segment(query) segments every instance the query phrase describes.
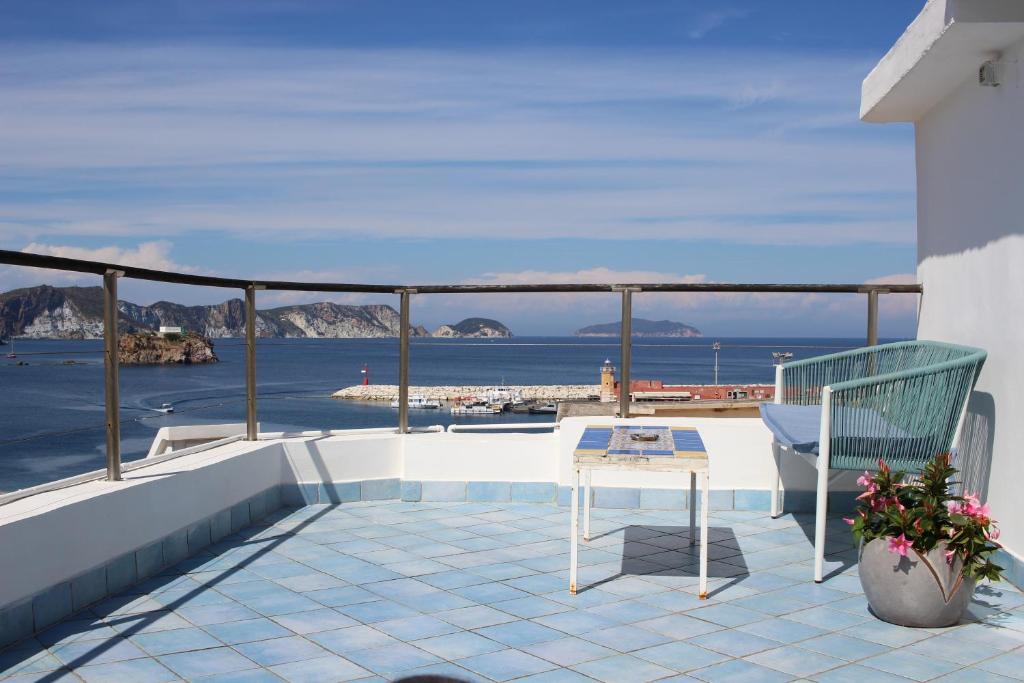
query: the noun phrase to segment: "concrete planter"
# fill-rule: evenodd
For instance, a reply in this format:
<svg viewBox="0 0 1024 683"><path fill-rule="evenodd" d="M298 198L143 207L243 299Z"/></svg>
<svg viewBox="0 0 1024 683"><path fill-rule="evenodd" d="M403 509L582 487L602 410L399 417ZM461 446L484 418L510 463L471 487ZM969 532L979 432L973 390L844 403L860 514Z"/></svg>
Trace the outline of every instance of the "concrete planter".
<svg viewBox="0 0 1024 683"><path fill-rule="evenodd" d="M898 625L912 627L944 627L958 623L974 592L975 580L962 576L962 561L957 557L951 565L945 559L946 544L942 543L925 555L913 550L904 558L887 550L887 539L875 539L860 547L859 572L861 583L872 611L880 619Z"/></svg>

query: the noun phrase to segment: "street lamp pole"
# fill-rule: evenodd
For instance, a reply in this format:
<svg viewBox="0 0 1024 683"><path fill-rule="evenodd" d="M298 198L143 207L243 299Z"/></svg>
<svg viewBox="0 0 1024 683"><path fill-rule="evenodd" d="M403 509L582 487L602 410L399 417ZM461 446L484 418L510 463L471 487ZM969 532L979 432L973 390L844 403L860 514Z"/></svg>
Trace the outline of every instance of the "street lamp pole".
<svg viewBox="0 0 1024 683"><path fill-rule="evenodd" d="M717 386L719 383L719 353L721 346L720 341L715 341L712 346L715 353L714 376L714 384Z"/></svg>

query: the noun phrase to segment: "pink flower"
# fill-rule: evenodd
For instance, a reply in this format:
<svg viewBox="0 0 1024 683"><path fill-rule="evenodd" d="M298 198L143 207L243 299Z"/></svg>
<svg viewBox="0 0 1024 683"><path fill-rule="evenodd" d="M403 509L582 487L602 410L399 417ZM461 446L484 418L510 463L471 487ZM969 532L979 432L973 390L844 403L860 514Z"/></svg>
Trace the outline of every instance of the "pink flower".
<svg viewBox="0 0 1024 683"><path fill-rule="evenodd" d="M844 522L848 524L849 525L854 525L856 521L852 518L843 518Z"/></svg>
<svg viewBox="0 0 1024 683"><path fill-rule="evenodd" d="M864 471L863 475L857 479L857 484L861 486L866 487L872 484L872 477L868 471Z"/></svg>
<svg viewBox="0 0 1024 683"><path fill-rule="evenodd" d="M961 512L969 516L975 516L980 508L980 502L976 494L974 494L967 492L964 496L964 502L961 506Z"/></svg>
<svg viewBox="0 0 1024 683"><path fill-rule="evenodd" d="M986 539L995 541L1000 537L1000 533L999 529L994 526L990 528L983 531Z"/></svg>
<svg viewBox="0 0 1024 683"><path fill-rule="evenodd" d="M888 551L892 553L898 554L903 557L907 556L908 550L912 549L913 543L906 538L902 532L899 537L890 538L888 544Z"/></svg>
<svg viewBox="0 0 1024 683"><path fill-rule="evenodd" d="M990 516L990 509L988 503L976 508L973 515L977 518L986 518Z"/></svg>
<svg viewBox="0 0 1024 683"><path fill-rule="evenodd" d="M947 509L949 514L960 514L962 511L962 507L960 503L956 501L951 500L946 502Z"/></svg>
<svg viewBox="0 0 1024 683"><path fill-rule="evenodd" d="M880 512L884 511L886 507L886 503L884 499L878 498L874 498L870 500L870 510L873 512Z"/></svg>
<svg viewBox="0 0 1024 683"><path fill-rule="evenodd" d="M955 550L947 550L944 554L948 564L952 565L956 554Z"/></svg>

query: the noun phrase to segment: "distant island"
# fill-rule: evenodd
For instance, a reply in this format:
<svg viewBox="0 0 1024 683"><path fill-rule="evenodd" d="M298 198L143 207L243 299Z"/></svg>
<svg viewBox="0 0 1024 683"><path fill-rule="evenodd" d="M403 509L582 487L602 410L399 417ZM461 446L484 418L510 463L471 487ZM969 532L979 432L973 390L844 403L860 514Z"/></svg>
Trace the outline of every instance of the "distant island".
<svg viewBox="0 0 1024 683"><path fill-rule="evenodd" d="M118 357L121 364L194 364L219 362L214 352L212 341L195 333L158 335L150 333L129 333L119 337Z"/></svg>
<svg viewBox="0 0 1024 683"><path fill-rule="evenodd" d="M430 336L437 337L453 337L476 338L489 337L507 338L512 336L510 329L502 323L492 319L471 317L453 325L445 324L437 328Z"/></svg>
<svg viewBox="0 0 1024 683"><path fill-rule="evenodd" d="M699 329L687 324L667 320L655 321L639 318L632 318L631 325L632 336L641 337L701 337L702 333ZM621 333L621 321L592 325L577 330L574 334L579 337L619 337Z"/></svg>

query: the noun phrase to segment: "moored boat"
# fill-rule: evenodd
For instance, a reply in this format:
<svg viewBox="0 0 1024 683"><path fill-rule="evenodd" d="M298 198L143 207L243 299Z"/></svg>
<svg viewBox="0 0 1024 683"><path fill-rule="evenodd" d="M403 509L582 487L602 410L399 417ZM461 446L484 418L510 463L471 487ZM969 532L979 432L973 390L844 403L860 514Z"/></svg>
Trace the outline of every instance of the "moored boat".
<svg viewBox="0 0 1024 683"><path fill-rule="evenodd" d="M414 395L409 397L407 406L411 409L440 409L442 406L441 401L437 399L430 399L422 395ZM400 404L398 399L393 399L390 404L392 408L398 408Z"/></svg>
<svg viewBox="0 0 1024 683"><path fill-rule="evenodd" d="M486 401L477 400L472 402L458 403L452 407L450 411L452 415L480 415L501 414L502 408L490 404Z"/></svg>

